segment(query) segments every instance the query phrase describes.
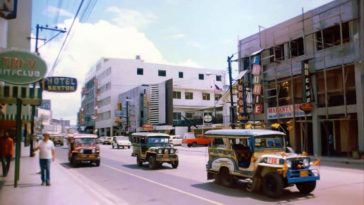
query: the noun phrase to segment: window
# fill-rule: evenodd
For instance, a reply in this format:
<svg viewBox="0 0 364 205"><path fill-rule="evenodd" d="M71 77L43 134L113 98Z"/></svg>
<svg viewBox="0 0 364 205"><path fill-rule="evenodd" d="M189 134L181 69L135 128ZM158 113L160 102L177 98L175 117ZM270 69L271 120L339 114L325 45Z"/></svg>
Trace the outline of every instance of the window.
<svg viewBox="0 0 364 205"><path fill-rule="evenodd" d="M192 119L193 117L193 113L191 112L187 112L186 111L185 116L187 119Z"/></svg>
<svg viewBox="0 0 364 205"><path fill-rule="evenodd" d="M319 50L335 46L341 44L341 35L342 34L343 43L349 42L350 41L349 28L349 22L347 22L341 24L342 33L341 34L340 32L340 25L336 25L325 29L321 31L316 32L316 46L317 50Z"/></svg>
<svg viewBox="0 0 364 205"><path fill-rule="evenodd" d="M137 75L143 75L143 68L137 68Z"/></svg>
<svg viewBox="0 0 364 205"><path fill-rule="evenodd" d="M10 95L10 87L8 86L4 86L4 97L9 97Z"/></svg>
<svg viewBox="0 0 364 205"><path fill-rule="evenodd" d="M181 99L181 92L179 91L173 91L173 99Z"/></svg>
<svg viewBox="0 0 364 205"><path fill-rule="evenodd" d="M222 76L220 75L216 75L216 81L221 81L222 80Z"/></svg>
<svg viewBox="0 0 364 205"><path fill-rule="evenodd" d="M290 47L291 45L291 57L295 57L300 56L304 54L304 43L303 38L300 38L296 39L292 41L291 42Z"/></svg>
<svg viewBox="0 0 364 205"><path fill-rule="evenodd" d="M26 87L22 87L21 90L21 97L24 98L26 97L26 91L27 91Z"/></svg>
<svg viewBox="0 0 364 205"><path fill-rule="evenodd" d="M158 76L162 76L165 77L166 75L166 70L158 70Z"/></svg>
<svg viewBox="0 0 364 205"><path fill-rule="evenodd" d="M241 60L243 61L242 66L243 64L243 70L248 70L250 65L250 62L249 57L245 57Z"/></svg>
<svg viewBox="0 0 364 205"><path fill-rule="evenodd" d="M210 94L208 93L202 93L202 96L203 100L210 100Z"/></svg>
<svg viewBox="0 0 364 205"><path fill-rule="evenodd" d="M215 101L218 101L222 96L222 94L215 94Z"/></svg>
<svg viewBox="0 0 364 205"><path fill-rule="evenodd" d="M181 115L182 116L180 112L173 112L173 120L181 120L182 119Z"/></svg>
<svg viewBox="0 0 364 205"><path fill-rule="evenodd" d="M179 72L178 76L180 77L178 78L183 78L184 76L183 77L183 72Z"/></svg>
<svg viewBox="0 0 364 205"><path fill-rule="evenodd" d="M271 63L279 61L283 61L285 59L284 56L284 45L282 44L271 48L270 47L269 53L270 51L270 61Z"/></svg>
<svg viewBox="0 0 364 205"><path fill-rule="evenodd" d="M185 92L185 99L192 100L193 98L193 93L191 92Z"/></svg>
<svg viewBox="0 0 364 205"><path fill-rule="evenodd" d="M204 80L204 74L199 74L198 76L199 80Z"/></svg>

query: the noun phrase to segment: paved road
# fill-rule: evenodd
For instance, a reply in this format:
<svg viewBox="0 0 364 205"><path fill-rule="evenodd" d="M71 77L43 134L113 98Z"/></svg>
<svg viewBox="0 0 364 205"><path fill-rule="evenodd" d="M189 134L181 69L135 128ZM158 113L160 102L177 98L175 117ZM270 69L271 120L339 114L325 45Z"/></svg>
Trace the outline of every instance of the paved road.
<svg viewBox="0 0 364 205"><path fill-rule="evenodd" d="M231 205L238 204L347 204L364 205L364 172L362 167L351 167L339 168L333 165L329 166L321 166L320 170L322 179L318 183L316 190L311 195L305 196L300 195L295 187L291 187L286 190L284 196L280 199L271 199L266 197L261 194L255 194L244 191L243 185L233 189L219 186L210 181L206 181L206 175L205 166L207 159L207 149L204 147L193 148L181 147L177 147L179 151L180 164L177 169L172 169L169 164L164 164L162 168L157 170L149 170L146 163L143 167L136 166L136 159L131 156L131 149L112 149L110 145L101 145L101 167L90 167L86 165L76 168L70 167L66 159L67 150L62 148L57 149L58 160L64 167L89 186L108 200L112 204L119 204L123 203L134 204L171 204L175 205L182 204L197 205L212 204L227 204Z"/></svg>

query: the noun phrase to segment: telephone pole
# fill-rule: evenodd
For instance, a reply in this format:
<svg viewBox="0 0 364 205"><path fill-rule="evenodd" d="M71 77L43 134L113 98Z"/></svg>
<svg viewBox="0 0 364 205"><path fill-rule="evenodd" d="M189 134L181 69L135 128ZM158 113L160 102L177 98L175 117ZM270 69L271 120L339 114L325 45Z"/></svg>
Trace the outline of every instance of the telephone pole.
<svg viewBox="0 0 364 205"><path fill-rule="evenodd" d="M235 129L235 115L233 98L233 94L232 77L232 71L231 62L233 61L232 59L234 55L233 53L232 55L227 57L228 66L229 78L229 82L230 98L230 104L231 126L232 129Z"/></svg>

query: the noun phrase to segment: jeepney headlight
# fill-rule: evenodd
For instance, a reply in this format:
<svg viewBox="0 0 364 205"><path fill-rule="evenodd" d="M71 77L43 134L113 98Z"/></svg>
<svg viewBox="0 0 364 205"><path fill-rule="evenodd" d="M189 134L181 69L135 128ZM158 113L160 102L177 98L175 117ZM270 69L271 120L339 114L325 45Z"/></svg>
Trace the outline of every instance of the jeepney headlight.
<svg viewBox="0 0 364 205"><path fill-rule="evenodd" d="M96 153L96 149L92 149L92 153Z"/></svg>
<svg viewBox="0 0 364 205"><path fill-rule="evenodd" d="M85 150L81 149L80 148L79 153L83 153L84 151Z"/></svg>
<svg viewBox="0 0 364 205"><path fill-rule="evenodd" d="M307 158L306 157L303 161L304 168L305 167L309 167L310 163L310 160Z"/></svg>
<svg viewBox="0 0 364 205"><path fill-rule="evenodd" d="M174 154L175 150L173 149L171 149L170 152L172 154Z"/></svg>
<svg viewBox="0 0 364 205"><path fill-rule="evenodd" d="M162 154L162 149L158 149L158 154Z"/></svg>
<svg viewBox="0 0 364 205"><path fill-rule="evenodd" d="M168 154L168 149L164 149L164 154Z"/></svg>
<svg viewBox="0 0 364 205"><path fill-rule="evenodd" d="M287 160L287 164L286 162L288 168L291 168L292 166L292 161L291 160Z"/></svg>

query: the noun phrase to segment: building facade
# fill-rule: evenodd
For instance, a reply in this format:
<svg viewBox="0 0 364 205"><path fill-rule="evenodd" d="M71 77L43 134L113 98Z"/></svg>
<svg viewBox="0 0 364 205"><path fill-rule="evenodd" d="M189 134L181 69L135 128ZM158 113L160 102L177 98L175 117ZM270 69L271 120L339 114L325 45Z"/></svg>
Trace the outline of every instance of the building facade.
<svg viewBox="0 0 364 205"><path fill-rule="evenodd" d="M94 108L95 112L95 127L100 135L113 136L116 132L114 130L116 117L115 112L119 100L118 95L141 85L155 85L173 78L173 91L179 92L180 99L173 100L174 107L172 111L182 113L189 109L192 112L197 109L201 109L214 106L214 93L223 92L215 88L222 88L225 83L225 72L220 70L209 69L157 64L149 63L144 62L138 55L136 59L116 59L104 58L98 61L94 69L94 74L95 104ZM206 94L205 99L202 95L202 89ZM85 110L84 105L82 106L80 110ZM79 122L83 120L80 116ZM89 89L85 88L86 93Z"/></svg>
<svg viewBox="0 0 364 205"><path fill-rule="evenodd" d="M288 141L293 148L298 151L304 151L317 156L349 156L358 157L358 152L364 152L364 100L363 35L363 2L358 0L336 0L313 10L305 12L298 16L243 39L239 40L239 71L248 70L247 76L243 78L248 96L252 96L252 109L246 113L250 119L260 120L267 125L279 124L280 129L288 133ZM261 85L260 91L263 97L258 98L255 92L256 85ZM260 111L255 109L260 103L265 108ZM256 75L257 68L262 71Z"/></svg>

